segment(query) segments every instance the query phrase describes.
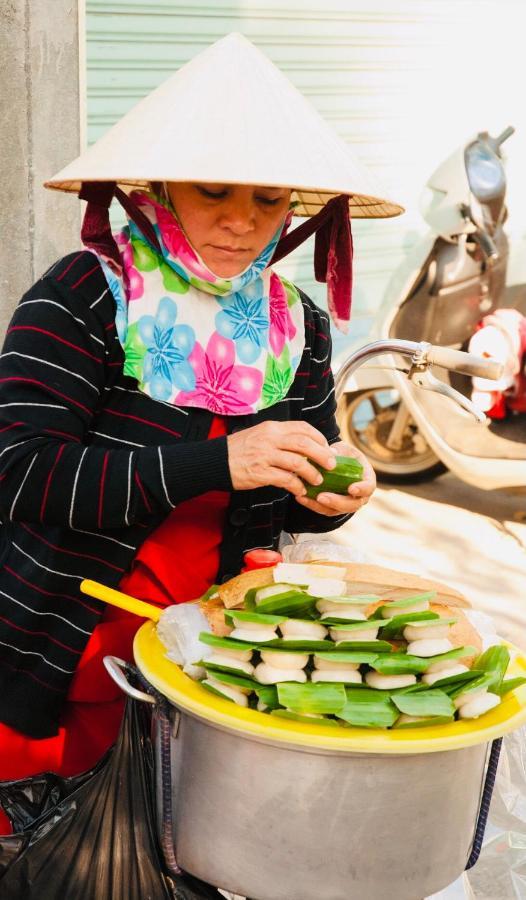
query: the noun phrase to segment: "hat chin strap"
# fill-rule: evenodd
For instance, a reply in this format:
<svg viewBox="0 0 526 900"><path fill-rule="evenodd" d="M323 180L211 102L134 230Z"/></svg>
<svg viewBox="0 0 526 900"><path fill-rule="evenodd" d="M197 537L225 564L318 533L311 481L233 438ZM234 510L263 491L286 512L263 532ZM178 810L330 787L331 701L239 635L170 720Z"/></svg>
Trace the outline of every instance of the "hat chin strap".
<svg viewBox="0 0 526 900"><path fill-rule="evenodd" d="M111 260L121 267L122 263L119 250L111 231L109 211L114 196L144 235L157 250L161 253L161 248L155 231L151 223L130 197L114 182L83 182L78 195L80 199L87 200L87 205L81 229L81 239L84 245Z"/></svg>
<svg viewBox="0 0 526 900"><path fill-rule="evenodd" d="M315 233L314 267L316 280L327 284L328 308L335 325L342 331L347 331L351 308L353 276L353 246L350 222L348 196L340 195L331 199L321 211L281 238L272 257L272 264L280 260Z"/></svg>

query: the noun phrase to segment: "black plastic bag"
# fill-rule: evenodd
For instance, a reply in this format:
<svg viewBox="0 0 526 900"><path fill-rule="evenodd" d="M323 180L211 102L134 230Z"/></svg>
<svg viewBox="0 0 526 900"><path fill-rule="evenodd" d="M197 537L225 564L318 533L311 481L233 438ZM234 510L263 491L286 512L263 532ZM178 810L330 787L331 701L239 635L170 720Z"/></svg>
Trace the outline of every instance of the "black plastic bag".
<svg viewBox="0 0 526 900"><path fill-rule="evenodd" d="M148 711L140 704L128 701L119 737L115 745L94 769L75 778L63 779L51 773L17 781L0 783L0 803L11 820L15 834L0 839L0 897L4 900L153 900L221 900L221 896L215 888L189 875L171 875L166 872L156 833L153 782L153 753L149 733Z"/></svg>

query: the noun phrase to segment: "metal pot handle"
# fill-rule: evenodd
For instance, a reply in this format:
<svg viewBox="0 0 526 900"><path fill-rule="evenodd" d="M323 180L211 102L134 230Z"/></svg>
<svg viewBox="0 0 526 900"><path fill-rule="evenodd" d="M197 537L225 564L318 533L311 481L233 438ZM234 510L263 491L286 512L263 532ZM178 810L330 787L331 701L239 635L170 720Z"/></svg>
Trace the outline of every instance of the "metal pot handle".
<svg viewBox="0 0 526 900"><path fill-rule="evenodd" d="M156 705L156 701L154 697L147 693L139 690L131 686L126 676L126 671L129 667L125 661L117 657L108 655L103 658L104 665L108 673L112 679L121 689L126 695L133 699L143 702L148 702L149 704Z"/></svg>

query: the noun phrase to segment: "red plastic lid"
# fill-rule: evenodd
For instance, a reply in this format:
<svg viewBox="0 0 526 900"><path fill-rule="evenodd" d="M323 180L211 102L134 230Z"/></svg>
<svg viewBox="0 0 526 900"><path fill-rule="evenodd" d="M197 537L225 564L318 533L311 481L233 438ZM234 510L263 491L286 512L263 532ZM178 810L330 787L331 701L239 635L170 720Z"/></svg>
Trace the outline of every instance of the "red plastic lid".
<svg viewBox="0 0 526 900"><path fill-rule="evenodd" d="M244 559L245 565L242 571L246 571L273 566L283 561L282 554L276 551L265 549L255 549L248 552L244 555Z"/></svg>

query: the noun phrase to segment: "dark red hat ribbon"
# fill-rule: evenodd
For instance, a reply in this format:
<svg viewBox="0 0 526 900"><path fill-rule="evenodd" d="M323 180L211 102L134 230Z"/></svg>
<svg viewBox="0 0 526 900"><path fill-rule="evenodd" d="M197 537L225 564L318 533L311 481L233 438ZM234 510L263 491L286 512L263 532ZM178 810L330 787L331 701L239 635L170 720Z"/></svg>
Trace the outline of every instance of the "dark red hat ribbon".
<svg viewBox="0 0 526 900"><path fill-rule="evenodd" d="M78 197L88 202L82 225L81 234L81 240L85 246L114 261L118 266L122 265L119 250L111 231L109 210L113 197L117 199L148 241L160 252L160 247L158 239L152 224L132 199L113 182L83 182Z"/></svg>
<svg viewBox="0 0 526 900"><path fill-rule="evenodd" d="M331 199L320 212L303 223L279 240L271 262L276 263L315 233L314 267L316 280L327 284L328 308L335 325L342 331L346 332L351 313L353 271L353 246L350 222L348 196L340 195Z"/></svg>

